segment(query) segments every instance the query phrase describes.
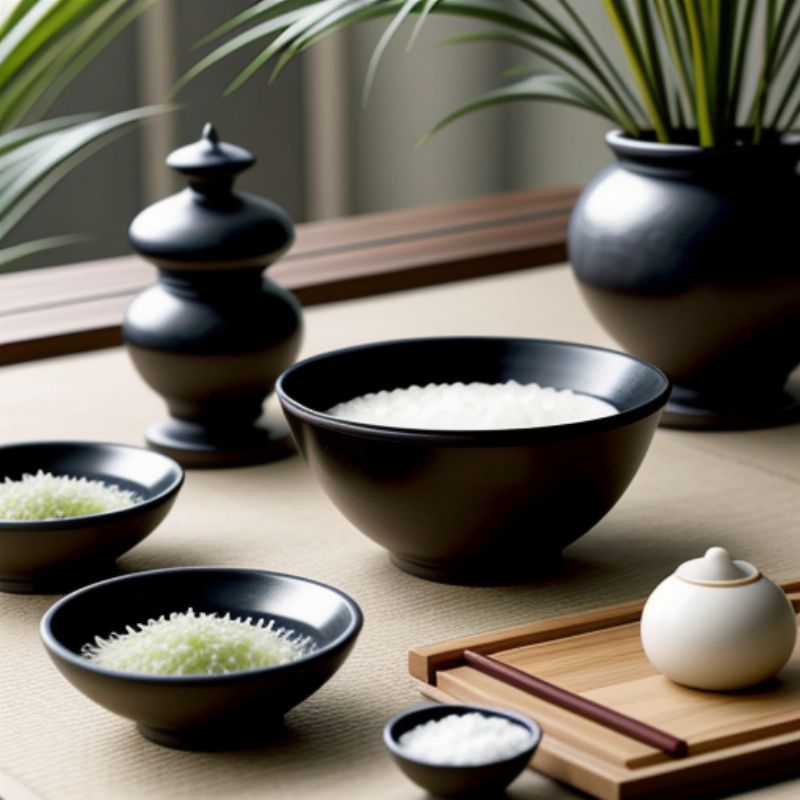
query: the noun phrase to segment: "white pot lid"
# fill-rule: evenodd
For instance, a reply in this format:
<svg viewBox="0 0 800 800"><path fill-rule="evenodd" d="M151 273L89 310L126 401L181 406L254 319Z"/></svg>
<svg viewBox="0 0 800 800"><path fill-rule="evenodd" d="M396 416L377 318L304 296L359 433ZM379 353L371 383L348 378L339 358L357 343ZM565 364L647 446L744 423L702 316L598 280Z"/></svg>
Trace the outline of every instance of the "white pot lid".
<svg viewBox="0 0 800 800"><path fill-rule="evenodd" d="M759 579L761 575L758 569L753 565L745 561L732 559L727 550L721 547L710 547L703 557L686 561L677 568L676 573L677 577L690 583L714 586L729 586L749 583Z"/></svg>

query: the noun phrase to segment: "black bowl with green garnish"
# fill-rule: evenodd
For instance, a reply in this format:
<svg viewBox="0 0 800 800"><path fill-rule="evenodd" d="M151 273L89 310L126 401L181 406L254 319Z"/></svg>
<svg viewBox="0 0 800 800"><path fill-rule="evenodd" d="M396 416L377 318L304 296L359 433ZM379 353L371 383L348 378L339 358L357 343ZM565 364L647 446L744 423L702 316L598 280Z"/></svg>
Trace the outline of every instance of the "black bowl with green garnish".
<svg viewBox="0 0 800 800"><path fill-rule="evenodd" d="M159 744L183 749L202 750L234 749L260 743L274 734L284 714L318 690L344 663L362 627L362 613L354 601L338 589L301 577L257 570L229 568L185 567L148 571L115 578L82 588L56 602L42 618L41 635L47 651L63 675L88 698L119 715L136 721L143 736ZM312 648L284 663L212 674L161 674L160 652L154 647L149 665L158 671L147 673L113 669L85 657L86 646L133 628L192 609L197 614L213 614L255 622L262 620L292 631L294 636L311 639ZM182 641L177 647L208 650L209 645L196 638ZM174 652L178 648L169 640L166 647Z"/></svg>
<svg viewBox="0 0 800 800"><path fill-rule="evenodd" d="M62 591L112 573L116 559L148 536L166 517L184 480L184 471L175 461L163 455L136 446L80 441L45 441L0 445L0 492L7 481L20 482L26 475L35 476L40 472L103 483L101 488L133 496L131 505L105 510L95 502L82 504L80 494L87 487L72 483L63 488L64 499L57 502L48 494L45 513L52 513L51 508L77 515L40 519L8 519L3 499L5 495L0 494L0 591L23 593ZM17 501L15 509L36 503L35 492L28 491L33 497Z"/></svg>

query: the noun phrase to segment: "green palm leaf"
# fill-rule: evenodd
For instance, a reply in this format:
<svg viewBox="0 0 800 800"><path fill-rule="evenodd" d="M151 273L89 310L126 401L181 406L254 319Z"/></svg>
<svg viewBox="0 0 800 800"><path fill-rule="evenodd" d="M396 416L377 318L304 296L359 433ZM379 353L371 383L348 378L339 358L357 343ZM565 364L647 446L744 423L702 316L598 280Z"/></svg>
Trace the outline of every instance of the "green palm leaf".
<svg viewBox="0 0 800 800"><path fill-rule="evenodd" d="M42 116L64 89L114 38L155 0L18 0L0 24L0 241L60 179L84 160L125 133L141 120L163 112L166 107L152 107L105 116L81 115L42 121ZM0 269L29 254L76 241L73 236L58 236L0 250Z"/></svg>
<svg viewBox="0 0 800 800"><path fill-rule="evenodd" d="M173 88L172 95L177 95L184 87L188 83L206 70L246 47L288 27L303 17L304 9L287 12L278 16L259 23L252 28L238 35L208 54L184 74L177 82ZM320 5L316 1L313 5Z"/></svg>
<svg viewBox="0 0 800 800"><path fill-rule="evenodd" d="M53 236L7 247L0 250L0 271L6 270L14 266L20 261L30 256L51 250L86 241L89 237L82 235L68 235Z"/></svg>
<svg viewBox="0 0 800 800"><path fill-rule="evenodd" d="M10 130L0 134L0 156L9 151L17 150L27 143L40 140L44 136L94 118L92 114L84 114L46 120L20 128Z"/></svg>
<svg viewBox="0 0 800 800"><path fill-rule="evenodd" d="M617 109L603 97L601 90L591 82L591 78L581 73L569 62L529 39L512 33L500 32L476 32L448 38L441 44L456 44L482 42L492 42L512 45L518 48L526 50L557 66L573 79L579 87L583 89L587 95L596 98L598 105L603 108L603 115L614 120L622 127L626 127L626 121ZM506 77L521 75L541 74L540 70L524 67L505 72Z"/></svg>
<svg viewBox="0 0 800 800"><path fill-rule="evenodd" d="M260 50L230 84L231 92L270 64L273 78L291 58L332 33L382 16L390 19L370 58L364 89L365 96L371 91L382 56L407 19L418 17L409 41L409 48L429 15L448 15L492 24L497 28L480 36L523 48L546 59L553 71L532 77L527 89L517 84L486 94L444 119L444 125L476 108L514 99L547 100L575 105L611 120L633 136L641 136L643 126L660 141L685 140L687 126L693 126L701 146L727 145L738 141L741 110L749 108L754 142L762 138L764 125L780 130L800 119L800 3L796 0L637 0L594 0L603 7L629 71L624 77L582 16L588 0L519 0L513 5L498 5L495 0L260 0L203 38L203 44L225 39L188 72L179 86L242 49L260 44ZM751 54L761 51L762 60L755 88L746 76ZM759 10L764 10L765 25L757 24ZM468 36L460 41L479 40Z"/></svg>
<svg viewBox="0 0 800 800"><path fill-rule="evenodd" d="M261 0L233 17L204 36L194 44L194 48L200 48L249 23L254 25L265 21L285 12L310 5L307 0Z"/></svg>
<svg viewBox="0 0 800 800"><path fill-rule="evenodd" d="M602 105L575 81L567 76L540 73L478 96L446 116L418 141L418 148L434 135L458 119L479 110L509 102L532 100L549 101L576 107L604 117L605 111Z"/></svg>
<svg viewBox="0 0 800 800"><path fill-rule="evenodd" d="M416 40L417 40L426 21L433 12L437 4L441 0L425 0L424 6L422 8L411 34L407 47L407 51L411 50Z"/></svg>
<svg viewBox="0 0 800 800"><path fill-rule="evenodd" d="M128 26L157 0L106 0L102 8L83 23L68 40L58 58L53 58L42 78L41 91L33 98L26 98L22 107L15 107L17 119L32 114L35 118L43 115L71 82Z"/></svg>
<svg viewBox="0 0 800 800"><path fill-rule="evenodd" d="M387 47L403 23L413 11L425 2L422 11L425 16L420 16L421 23L436 0L406 0L384 31L373 52L368 66L364 83L362 102L366 105L380 61ZM414 32L420 30L418 25ZM414 37L412 33L412 42Z"/></svg>
<svg viewBox="0 0 800 800"><path fill-rule="evenodd" d="M69 172L94 153L116 140L141 120L163 113L166 109L162 106L139 109L72 124L46 132L41 124L36 138L24 138L24 130L15 132L18 142L16 147L9 134L0 138L0 145L3 149L0 162L0 241L8 234L19 220ZM38 242L28 247L42 247L42 242ZM4 259L4 251L0 251L0 262Z"/></svg>
<svg viewBox="0 0 800 800"><path fill-rule="evenodd" d="M319 39L348 24L354 18L365 12L371 13L373 0L336 0L334 9L329 13L302 19L295 23L281 35L242 71L228 88L226 94L236 90L239 86L256 74L259 68L276 56L278 57L270 77L272 81L290 59Z"/></svg>

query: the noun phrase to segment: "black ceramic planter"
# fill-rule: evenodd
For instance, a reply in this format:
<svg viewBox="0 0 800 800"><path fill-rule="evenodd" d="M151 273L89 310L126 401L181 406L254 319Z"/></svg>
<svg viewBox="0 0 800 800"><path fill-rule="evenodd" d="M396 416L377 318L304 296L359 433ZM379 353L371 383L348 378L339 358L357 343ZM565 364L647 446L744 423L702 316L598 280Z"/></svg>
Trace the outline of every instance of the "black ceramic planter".
<svg viewBox="0 0 800 800"><path fill-rule="evenodd" d="M268 461L291 452L288 432L280 421L271 424L262 419L262 405L279 373L294 360L301 340L301 310L294 297L262 275L264 268L280 256L294 240L291 220L279 206L254 196L232 191L234 176L254 163L254 156L242 149L219 141L213 127L207 125L200 141L171 153L166 163L189 178L188 188L142 211L129 227L132 245L159 269L159 283L134 299L126 313L122 332L134 363L146 382L166 399L171 418L150 428L146 437L149 445L189 467L215 467Z"/></svg>
<svg viewBox="0 0 800 800"><path fill-rule="evenodd" d="M761 146L712 150L634 140L614 131L606 138L618 161L598 175L579 198L569 228L569 254L583 294L593 313L615 339L630 352L658 365L670 375L675 387L661 423L678 427L701 428L745 427L778 424L797 415L798 401L784 390L789 373L800 361L800 258L797 247L797 227L800 216L800 179L795 172L800 153L800 136Z"/></svg>

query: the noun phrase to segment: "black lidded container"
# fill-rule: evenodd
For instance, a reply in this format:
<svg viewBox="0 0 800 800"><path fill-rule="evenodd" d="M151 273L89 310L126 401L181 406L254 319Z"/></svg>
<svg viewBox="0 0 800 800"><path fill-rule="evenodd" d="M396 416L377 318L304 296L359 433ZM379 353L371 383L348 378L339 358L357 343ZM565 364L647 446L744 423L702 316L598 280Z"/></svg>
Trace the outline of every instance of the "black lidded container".
<svg viewBox="0 0 800 800"><path fill-rule="evenodd" d="M294 359L300 346L302 323L300 306L294 296L265 277L262 271L290 248L294 238L293 222L278 204L232 189L235 177L254 163L255 157L243 148L220 141L212 124L206 124L200 140L171 153L166 164L188 178L187 188L146 208L132 222L128 233L133 247L158 268L158 283L135 298L127 309L122 333L134 364L146 382L165 399L171 417L148 429L147 444L189 467L218 467L269 461L291 452L287 431L280 424L270 425L262 417L262 407L278 376Z"/></svg>

